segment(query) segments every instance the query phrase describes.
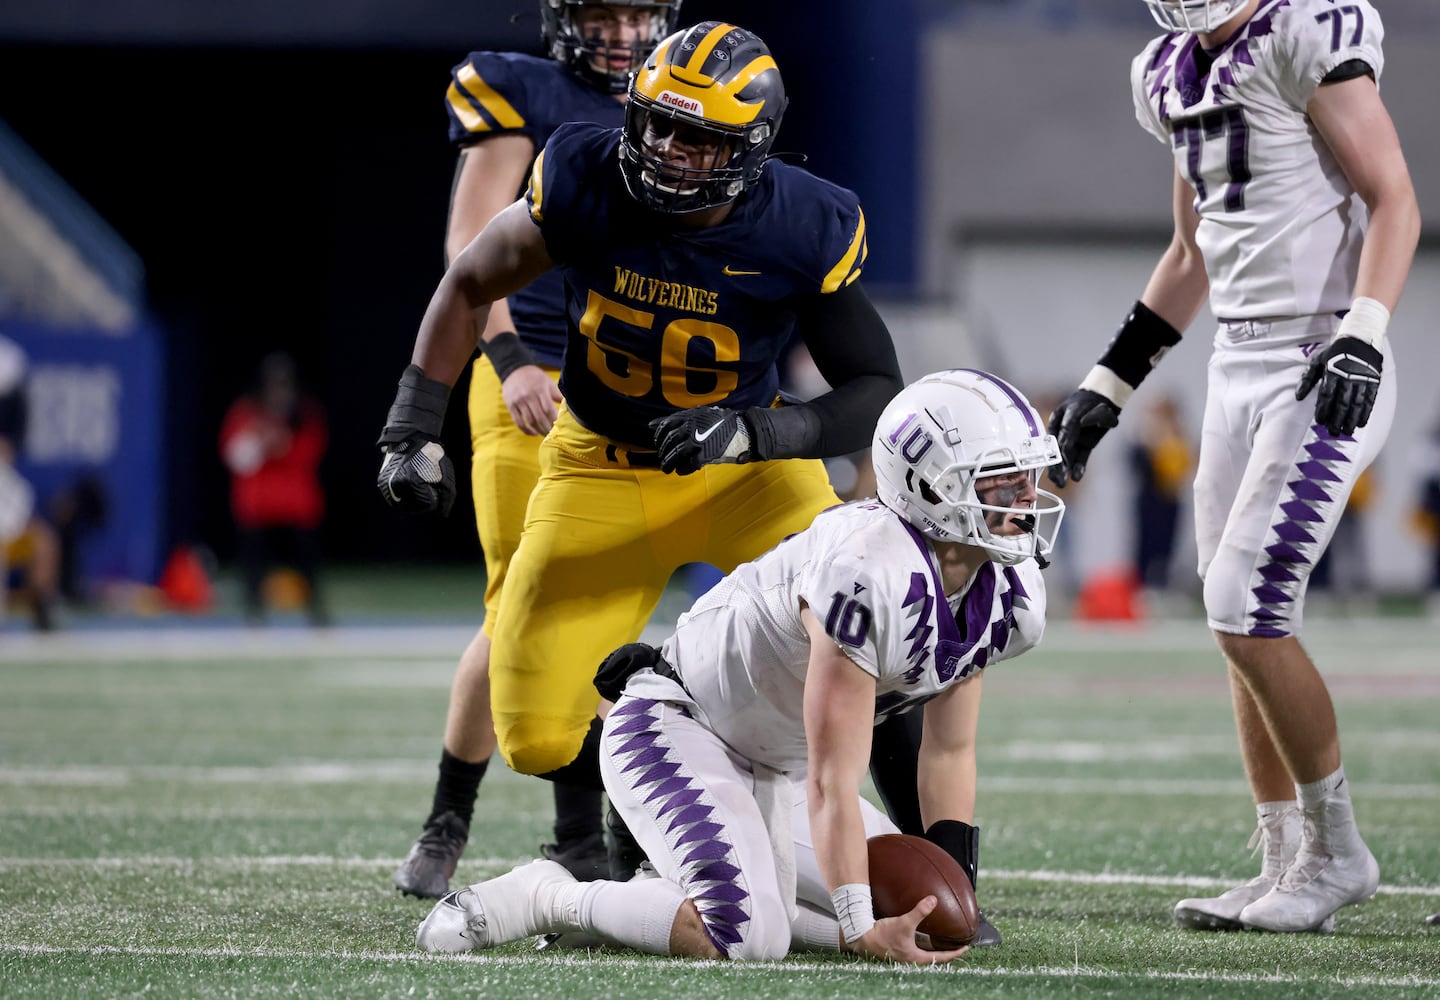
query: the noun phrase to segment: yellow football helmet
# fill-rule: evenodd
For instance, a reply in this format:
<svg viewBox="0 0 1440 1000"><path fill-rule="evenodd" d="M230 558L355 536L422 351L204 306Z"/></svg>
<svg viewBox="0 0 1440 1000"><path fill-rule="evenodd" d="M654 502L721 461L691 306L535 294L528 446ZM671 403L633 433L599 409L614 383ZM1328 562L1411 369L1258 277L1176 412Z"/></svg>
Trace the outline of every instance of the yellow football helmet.
<svg viewBox="0 0 1440 1000"><path fill-rule="evenodd" d="M730 202L759 180L788 102L777 64L761 38L728 22L708 21L674 34L662 41L631 80L624 132L620 147L621 169L631 195L650 208L667 213L686 213Z"/></svg>

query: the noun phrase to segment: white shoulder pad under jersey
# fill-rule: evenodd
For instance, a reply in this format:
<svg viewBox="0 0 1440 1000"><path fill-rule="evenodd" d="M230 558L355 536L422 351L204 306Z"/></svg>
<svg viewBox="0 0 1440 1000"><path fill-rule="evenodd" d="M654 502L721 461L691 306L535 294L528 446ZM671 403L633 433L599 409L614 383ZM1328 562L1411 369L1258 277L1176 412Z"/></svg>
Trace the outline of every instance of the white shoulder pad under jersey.
<svg viewBox="0 0 1440 1000"><path fill-rule="evenodd" d="M964 593L947 602L943 595L937 562L929 543L900 518L876 501L860 501L825 512L807 529L734 572L683 616L663 649L710 726L743 755L783 770L799 770L806 762L802 699L810 647L799 613L807 605L849 657L877 681L876 719L926 701L974 672L1032 647L1043 633L1045 598L1043 582L1033 561L1009 568L986 562Z"/></svg>
<svg viewBox="0 0 1440 1000"><path fill-rule="evenodd" d="M1145 129L1172 149L1179 172L1194 186L1201 221L1197 236L1210 280L1212 312L1224 319L1287 317L1342 310L1350 306L1367 212L1307 115L1307 106L1326 76L1344 63L1363 62L1378 82L1383 67L1381 15L1365 0L1267 0L1224 46L1207 54L1193 34L1169 34L1153 40L1132 64L1131 83L1137 118Z"/></svg>

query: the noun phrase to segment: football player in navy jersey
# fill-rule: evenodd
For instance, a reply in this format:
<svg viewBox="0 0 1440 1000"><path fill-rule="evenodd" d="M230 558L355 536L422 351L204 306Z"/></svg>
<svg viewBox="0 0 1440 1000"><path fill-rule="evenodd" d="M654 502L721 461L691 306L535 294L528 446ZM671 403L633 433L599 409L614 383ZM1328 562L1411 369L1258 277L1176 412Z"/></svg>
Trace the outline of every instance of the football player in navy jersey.
<svg viewBox="0 0 1440 1000"><path fill-rule="evenodd" d="M503 380L489 357L477 358L472 367L468 409L472 441L471 479L477 528L487 568L484 623L461 657L453 681L438 777L431 810L421 835L393 876L401 892L433 899L443 894L466 842L479 783L496 746L489 702L489 664L493 625L509 563L518 544L528 497L539 475L539 444L555 419L560 393L556 385L566 332L564 293L559 273L543 275L493 306L484 332L493 343L519 342L529 354L525 364L509 364ZM562 121L591 121L610 126L621 125L628 78L656 43L674 28L681 0L540 0L543 36L549 59L514 53L474 52L454 69L446 97L451 139L459 151L446 240L446 262L453 260L500 210L515 200L538 152ZM556 783L556 842L543 850L583 879L609 874L600 821L600 796L592 788Z"/></svg>
<svg viewBox="0 0 1440 1000"><path fill-rule="evenodd" d="M881 410L902 385L890 335L858 281L866 255L865 221L854 194L768 156L787 103L779 70L761 39L733 25L709 21L670 36L656 48L631 82L624 128L572 123L555 131L533 167L525 196L500 212L454 261L429 305L385 428L379 487L387 502L402 509L443 510L453 496L453 469L438 440L449 391L483 335L481 347L502 378L535 359L519 338L487 326L495 303L553 268L562 272L568 331L560 382L564 402L540 449L541 473L504 586L493 631L491 705L501 753L513 770L599 788L597 695L591 683L594 667L609 651L639 635L676 566L706 561L727 571L809 524L818 512L838 502L818 458L864 448ZM797 331L833 390L803 405L779 406L775 361Z"/></svg>

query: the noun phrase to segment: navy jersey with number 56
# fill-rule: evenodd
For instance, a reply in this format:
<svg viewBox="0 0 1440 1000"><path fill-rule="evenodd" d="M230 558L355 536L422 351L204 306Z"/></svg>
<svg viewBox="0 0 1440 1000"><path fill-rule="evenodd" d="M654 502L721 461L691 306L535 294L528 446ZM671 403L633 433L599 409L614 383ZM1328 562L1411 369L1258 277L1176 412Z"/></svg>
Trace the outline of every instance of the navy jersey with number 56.
<svg viewBox="0 0 1440 1000"><path fill-rule="evenodd" d="M626 190L617 161L620 130L573 122L556 129L534 166L526 196L532 216L564 277L569 336L560 384L572 413L589 430L622 443L653 447L648 421L675 411L709 404L737 408L771 405L779 391L775 365L796 326L796 301L833 292L859 278L866 255L865 221L854 194L796 167L773 161L720 225L698 229L681 228L670 218L643 208Z"/></svg>

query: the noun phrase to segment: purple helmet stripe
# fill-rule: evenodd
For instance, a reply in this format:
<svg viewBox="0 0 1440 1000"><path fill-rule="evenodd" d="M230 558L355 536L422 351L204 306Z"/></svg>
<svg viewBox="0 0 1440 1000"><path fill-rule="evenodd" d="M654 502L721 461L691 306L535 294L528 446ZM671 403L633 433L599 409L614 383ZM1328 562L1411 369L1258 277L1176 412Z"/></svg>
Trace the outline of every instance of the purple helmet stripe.
<svg viewBox="0 0 1440 1000"><path fill-rule="evenodd" d="M1032 438L1041 436L1041 431L1032 415L1032 409L1026 400L1011 386L1006 382L984 371L972 369L956 369L961 371L976 375L998 386L1022 413L1030 430Z"/></svg>

